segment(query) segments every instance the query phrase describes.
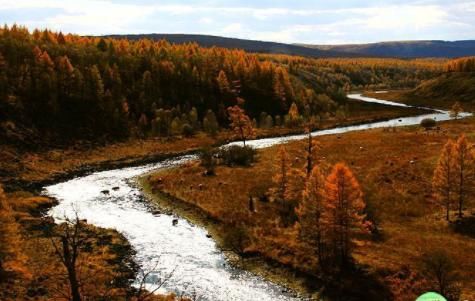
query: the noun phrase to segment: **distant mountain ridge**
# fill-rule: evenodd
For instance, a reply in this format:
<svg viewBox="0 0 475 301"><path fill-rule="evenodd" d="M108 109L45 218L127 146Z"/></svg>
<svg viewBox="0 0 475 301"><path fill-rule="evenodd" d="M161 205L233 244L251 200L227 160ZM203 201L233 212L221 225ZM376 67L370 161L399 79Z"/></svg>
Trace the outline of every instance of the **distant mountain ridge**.
<svg viewBox="0 0 475 301"><path fill-rule="evenodd" d="M288 44L283 43L253 40L242 39L208 35L190 34L171 34L156 33L152 34L107 35L103 37L124 38L135 40L145 38L155 40L166 40L172 43L180 44L194 42L204 47L217 47L242 49L249 52L295 55L309 57L387 57L412 58L443 57L450 58L475 55L475 40L451 41L432 40L384 42L364 44L330 45Z"/></svg>
<svg viewBox="0 0 475 301"><path fill-rule="evenodd" d="M366 56L400 57L405 58L443 57L453 58L456 57L471 56L475 55L475 40L448 41L434 40L423 40L419 41L406 41L384 42L364 44L332 45L314 45L298 44L301 46L308 47L314 49L327 50L342 53L354 54Z"/></svg>
<svg viewBox="0 0 475 301"><path fill-rule="evenodd" d="M136 40L144 38L155 40L166 40L172 43L180 44L194 42L203 47L213 47L213 46L232 49L242 49L249 52L295 55L309 57L329 57L358 56L352 54L344 53L340 53L330 50L324 50L316 48L306 47L294 44L290 44L253 40L240 39L208 35L188 34L129 34L125 35L107 35L103 37L120 38L126 38L132 40Z"/></svg>

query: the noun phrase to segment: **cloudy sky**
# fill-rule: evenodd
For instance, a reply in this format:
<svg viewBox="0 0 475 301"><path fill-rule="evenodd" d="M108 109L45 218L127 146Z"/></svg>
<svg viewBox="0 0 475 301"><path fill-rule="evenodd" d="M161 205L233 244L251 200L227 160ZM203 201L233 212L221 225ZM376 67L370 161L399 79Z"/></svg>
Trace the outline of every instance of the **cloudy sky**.
<svg viewBox="0 0 475 301"><path fill-rule="evenodd" d="M462 1L454 0L388 1L364 0L287 0L232 0L228 1L208 0L201 1L163 0L0 0L0 22L8 24L17 23L32 28L45 28L89 35L137 33L185 33L208 34L251 39L298 43L332 44L403 40L437 39L450 40L475 39L475 0Z"/></svg>

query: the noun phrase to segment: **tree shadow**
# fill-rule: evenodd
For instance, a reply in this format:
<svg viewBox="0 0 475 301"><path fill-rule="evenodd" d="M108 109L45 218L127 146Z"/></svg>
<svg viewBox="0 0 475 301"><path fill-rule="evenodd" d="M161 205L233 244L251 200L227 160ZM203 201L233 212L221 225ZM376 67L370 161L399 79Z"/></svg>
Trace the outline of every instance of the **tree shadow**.
<svg viewBox="0 0 475 301"><path fill-rule="evenodd" d="M377 275L370 273L361 267L351 267L331 277L331 279L327 279L325 288L322 292L324 296L333 301L357 301L361 300L370 301L375 301L392 300L392 294L386 285L379 280Z"/></svg>
<svg viewBox="0 0 475 301"><path fill-rule="evenodd" d="M452 228L454 232L473 238L475 238L475 215L471 215L473 216L462 217L464 218L459 219L452 223L451 224L451 228Z"/></svg>

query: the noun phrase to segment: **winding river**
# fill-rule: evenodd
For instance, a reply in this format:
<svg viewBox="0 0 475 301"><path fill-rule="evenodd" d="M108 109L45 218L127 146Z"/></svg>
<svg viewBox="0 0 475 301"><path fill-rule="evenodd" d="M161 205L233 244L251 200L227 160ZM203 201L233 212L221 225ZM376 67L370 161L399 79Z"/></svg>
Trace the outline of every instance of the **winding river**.
<svg viewBox="0 0 475 301"><path fill-rule="evenodd" d="M217 247L213 239L208 237L205 229L194 225L179 217L164 214L156 215L152 214L143 195L135 182L137 177L151 171L178 166L190 160L197 159L193 154L142 166L98 172L53 185L44 187L44 194L56 198L60 203L50 210L49 214L59 222L65 217L74 218L75 212L92 224L106 228L113 228L124 234L136 251L135 261L145 270L155 269L150 278L151 282L171 274L170 279L161 287L160 292L172 292L197 296L199 300L300 300L303 299L289 293L282 287L244 270L234 268L228 264L224 255ZM315 131L312 135L319 136L386 127L415 125L425 118L431 118L440 121L452 119L447 111L433 110L433 112L419 116L399 118L386 121ZM290 136L261 139L249 141L248 144L256 148L264 148L294 140L304 139L305 135ZM359 94L349 94L349 98L388 105L410 107L403 104L365 97ZM178 217L178 224L174 227L172 221ZM470 113L462 113L459 117L468 117ZM100 192L104 190L110 190L108 196Z"/></svg>

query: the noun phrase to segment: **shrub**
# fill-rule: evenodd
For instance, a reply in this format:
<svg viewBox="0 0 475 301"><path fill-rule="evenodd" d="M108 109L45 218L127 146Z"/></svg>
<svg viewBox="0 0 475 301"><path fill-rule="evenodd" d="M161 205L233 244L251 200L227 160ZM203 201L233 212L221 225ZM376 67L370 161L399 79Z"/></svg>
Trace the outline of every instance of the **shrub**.
<svg viewBox="0 0 475 301"><path fill-rule="evenodd" d="M205 175L215 175L215 168L217 164L216 159L217 150L213 148L204 148L199 154L200 161L200 165L204 167L205 169Z"/></svg>
<svg viewBox="0 0 475 301"><path fill-rule="evenodd" d="M194 135L194 130L192 126L187 123L182 126L182 132L185 137L190 137Z"/></svg>
<svg viewBox="0 0 475 301"><path fill-rule="evenodd" d="M426 279L429 283L430 289L436 291L451 301L459 300L461 289L459 279L459 275L456 270L456 266L453 260L445 250L441 249L435 249L424 255L422 259L422 272Z"/></svg>
<svg viewBox="0 0 475 301"><path fill-rule="evenodd" d="M426 118L422 120L420 124L426 130L428 130L436 126L436 121L434 119L430 118Z"/></svg>
<svg viewBox="0 0 475 301"><path fill-rule="evenodd" d="M251 147L247 146L231 145L231 146L221 149L218 156L222 159L224 164L228 166L250 166L255 160L256 154L256 150Z"/></svg>
<svg viewBox="0 0 475 301"><path fill-rule="evenodd" d="M238 254L243 254L247 245L249 244L249 235L246 229L242 226L238 225L239 226L232 227L227 231L224 234L223 241L226 247L235 252Z"/></svg>

